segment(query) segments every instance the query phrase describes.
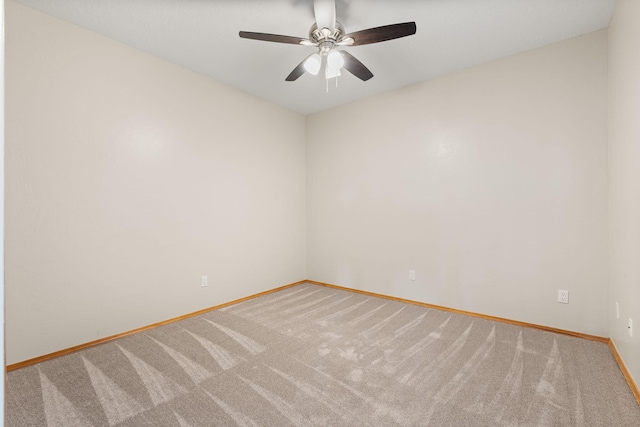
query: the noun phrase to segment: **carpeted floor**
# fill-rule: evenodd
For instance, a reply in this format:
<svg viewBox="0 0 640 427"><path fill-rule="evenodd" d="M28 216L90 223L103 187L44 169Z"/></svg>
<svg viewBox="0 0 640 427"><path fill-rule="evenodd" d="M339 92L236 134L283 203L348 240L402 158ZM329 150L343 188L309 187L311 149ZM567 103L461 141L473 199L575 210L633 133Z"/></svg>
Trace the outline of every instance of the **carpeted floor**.
<svg viewBox="0 0 640 427"><path fill-rule="evenodd" d="M8 427L37 426L62 427L89 426L410 426L640 426L640 409L606 344L520 327L309 284L303 284L9 373L7 381L7 423Z"/></svg>

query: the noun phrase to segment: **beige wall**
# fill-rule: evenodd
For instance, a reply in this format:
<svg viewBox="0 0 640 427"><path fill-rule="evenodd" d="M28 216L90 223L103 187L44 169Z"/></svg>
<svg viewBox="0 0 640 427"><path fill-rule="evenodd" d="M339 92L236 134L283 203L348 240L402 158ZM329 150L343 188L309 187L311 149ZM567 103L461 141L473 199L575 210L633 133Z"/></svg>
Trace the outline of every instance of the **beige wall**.
<svg viewBox="0 0 640 427"><path fill-rule="evenodd" d="M607 295L607 34L602 31L518 55L305 118L125 46L10 1L7 5L7 170L6 225L7 363L12 363L307 278L473 311L609 337ZM618 125L612 120L611 137L621 141L612 147L612 180L623 182L619 192L612 191L612 249L621 248L620 267L611 269L614 282L611 297L621 300L621 314L638 310L638 295L629 272L637 255L624 237L635 224L632 169L633 119L624 119L634 107L617 100L613 90L610 106L623 112ZM610 60L633 61L630 31L619 16ZM637 349L614 318L611 331L637 378ZM637 82L631 76L610 78L622 95ZM557 304L557 289L570 290L570 305ZM628 220L616 239L616 214ZM209 275L209 288L200 288L200 275ZM408 270L416 270L417 281L408 281Z"/></svg>
<svg viewBox="0 0 640 427"><path fill-rule="evenodd" d="M4 260L4 223L5 225L4 216L5 207L4 184L5 171L4 162L5 145L4 132L4 101L0 105L0 129L3 129L0 133L0 243L0 275L0 317L4 322L5 314L5 305ZM0 81L4 82L5 49L4 36L0 41ZM3 321L3 327L0 328L0 358L5 361L5 330ZM0 387L0 420L4 420L5 392L5 386ZM4 1L0 5L0 30L4 35ZM0 87L0 98L4 100L4 83Z"/></svg>
<svg viewBox="0 0 640 427"><path fill-rule="evenodd" d="M307 203L308 275L315 280L482 313L608 337L607 305L607 146L606 31L602 31L514 56L307 117ZM557 303L557 289L570 290L570 305ZM416 281L407 280L409 269L416 270Z"/></svg>
<svg viewBox="0 0 640 427"><path fill-rule="evenodd" d="M640 3L636 0L619 0L609 28L609 120L610 216L610 301L609 306L610 334L636 383L640 383L640 49ZM628 318L635 322L633 338L628 335ZM615 306L616 301L619 305L620 317L616 319Z"/></svg>
<svg viewBox="0 0 640 427"><path fill-rule="evenodd" d="M304 117L239 92L181 68L13 2L6 1L6 176L6 345L9 364L194 311L305 278L305 124ZM201 288L201 275L208 275L209 287Z"/></svg>

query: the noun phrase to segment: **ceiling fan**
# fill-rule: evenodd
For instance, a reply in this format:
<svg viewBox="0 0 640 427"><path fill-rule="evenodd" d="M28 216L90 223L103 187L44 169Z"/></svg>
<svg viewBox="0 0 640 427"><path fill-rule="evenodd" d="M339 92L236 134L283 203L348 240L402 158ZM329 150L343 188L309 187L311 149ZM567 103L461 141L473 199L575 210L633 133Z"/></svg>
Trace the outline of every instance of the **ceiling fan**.
<svg viewBox="0 0 640 427"><path fill-rule="evenodd" d="M336 19L336 13L335 0L314 0L314 8L315 22L311 27L308 39L297 37L264 33L240 31L239 36L243 38L266 41L317 47L318 51L308 56L286 77L285 81L295 81L306 72L316 76L324 66L326 80L341 75L340 70L344 68L359 79L366 81L373 77L373 73L361 62L345 50L337 49L346 46L356 46L376 43L412 35L416 33L416 22L409 22L387 25L363 30L352 33L346 34L344 28Z"/></svg>

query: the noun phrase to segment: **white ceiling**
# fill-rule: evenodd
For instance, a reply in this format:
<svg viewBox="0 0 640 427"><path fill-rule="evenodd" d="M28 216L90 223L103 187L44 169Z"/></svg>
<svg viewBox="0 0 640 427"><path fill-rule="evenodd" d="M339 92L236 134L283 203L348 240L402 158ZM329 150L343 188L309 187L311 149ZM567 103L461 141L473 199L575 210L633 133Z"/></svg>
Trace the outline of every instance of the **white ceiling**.
<svg viewBox="0 0 640 427"><path fill-rule="evenodd" d="M241 90L303 114L308 114L409 85L502 57L605 28L610 20L616 0L337 0L337 18L344 26L347 33L387 24L411 21L417 22L417 35L376 44L346 48L373 72L374 78L364 83L346 72L338 79L339 88L332 84L327 94L324 79L319 76L304 75L295 82L285 82L285 78L304 57L314 51L313 47L240 39L239 30L305 37L314 21L313 0L18 0L23 3L222 82Z"/></svg>

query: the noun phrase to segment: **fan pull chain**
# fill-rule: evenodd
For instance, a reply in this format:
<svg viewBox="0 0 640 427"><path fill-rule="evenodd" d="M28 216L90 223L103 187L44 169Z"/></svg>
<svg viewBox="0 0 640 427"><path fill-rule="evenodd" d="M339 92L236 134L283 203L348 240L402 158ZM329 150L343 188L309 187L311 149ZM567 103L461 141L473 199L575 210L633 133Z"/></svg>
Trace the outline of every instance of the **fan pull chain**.
<svg viewBox="0 0 640 427"><path fill-rule="evenodd" d="M325 87L326 93L329 93L329 80L331 79L325 79ZM338 77L335 77L335 87L338 88Z"/></svg>
<svg viewBox="0 0 640 427"><path fill-rule="evenodd" d="M329 79L325 79L326 83L326 93L329 93ZM338 77L335 77L335 87L338 88Z"/></svg>

